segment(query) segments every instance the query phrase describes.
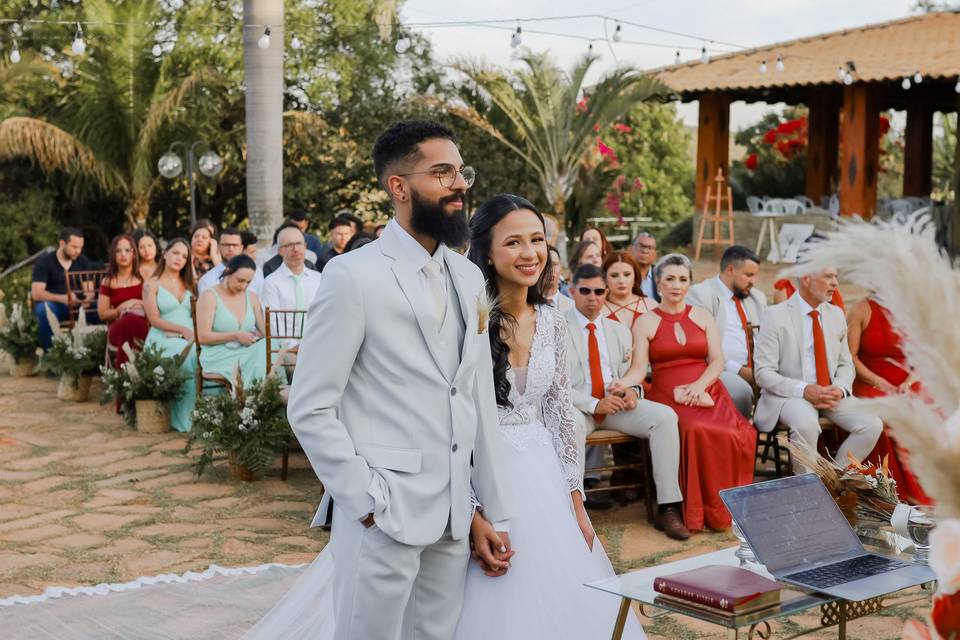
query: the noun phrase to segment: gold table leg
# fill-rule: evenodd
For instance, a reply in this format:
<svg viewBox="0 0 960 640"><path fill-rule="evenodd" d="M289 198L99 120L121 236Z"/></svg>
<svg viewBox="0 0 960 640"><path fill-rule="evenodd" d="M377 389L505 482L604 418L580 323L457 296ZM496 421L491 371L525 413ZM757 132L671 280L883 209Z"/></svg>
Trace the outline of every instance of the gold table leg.
<svg viewBox="0 0 960 640"><path fill-rule="evenodd" d="M613 631L612 640L622 640L622 638L626 622L629 612L631 600L627 598L622 598L615 626Z"/></svg>

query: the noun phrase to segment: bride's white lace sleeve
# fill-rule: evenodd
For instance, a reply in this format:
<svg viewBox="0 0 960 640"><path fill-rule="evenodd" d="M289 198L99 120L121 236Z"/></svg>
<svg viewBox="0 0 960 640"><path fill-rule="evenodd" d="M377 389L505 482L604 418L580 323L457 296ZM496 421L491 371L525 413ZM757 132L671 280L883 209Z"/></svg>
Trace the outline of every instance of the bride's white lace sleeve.
<svg viewBox="0 0 960 640"><path fill-rule="evenodd" d="M583 495L583 479L580 468L577 440L577 426L574 418L567 364L567 354L566 323L561 314L552 309L549 311L554 314L554 330L552 334L555 357L555 365L553 379L542 400L542 407L544 423L551 437L570 491L579 490Z"/></svg>

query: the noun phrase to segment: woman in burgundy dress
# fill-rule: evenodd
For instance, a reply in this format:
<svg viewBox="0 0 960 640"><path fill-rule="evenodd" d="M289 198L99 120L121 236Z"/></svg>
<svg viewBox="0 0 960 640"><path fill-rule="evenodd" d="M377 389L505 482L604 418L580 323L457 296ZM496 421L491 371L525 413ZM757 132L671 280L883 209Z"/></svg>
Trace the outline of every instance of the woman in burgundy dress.
<svg viewBox="0 0 960 640"><path fill-rule="evenodd" d="M857 376L853 384L853 394L858 397L876 397L900 393L920 393L920 385L911 374L900 345L900 336L891 325L887 310L870 297L857 303L850 311L848 319L848 341L856 369ZM908 452L896 443L885 427L875 447L867 459L875 464L880 464L887 455L889 470L896 482L900 499L913 504L928 504L932 502L908 467Z"/></svg>
<svg viewBox="0 0 960 640"><path fill-rule="evenodd" d="M149 324L145 316L142 299L142 287L143 281L138 268L137 252L132 237L121 235L114 238L110 246L108 273L102 282L98 299L98 312L101 319L108 324L108 343L116 349L114 366L118 368L129 359L122 347L124 343L129 343L131 348L139 350L149 331Z"/></svg>
<svg viewBox="0 0 960 640"><path fill-rule="evenodd" d="M705 310L684 303L692 278L689 259L679 254L670 254L661 259L654 270L661 299L661 305L638 319L632 367L618 384L624 388L641 383L649 362L652 366L652 385L646 399L670 406L678 414L681 450L680 483L684 499L684 521L689 530L701 530L705 526L715 530L726 529L731 525L731 517L719 496L719 490L752 483L756 445L756 430L737 411L726 389L718 380L724 363L719 332L712 316Z"/></svg>

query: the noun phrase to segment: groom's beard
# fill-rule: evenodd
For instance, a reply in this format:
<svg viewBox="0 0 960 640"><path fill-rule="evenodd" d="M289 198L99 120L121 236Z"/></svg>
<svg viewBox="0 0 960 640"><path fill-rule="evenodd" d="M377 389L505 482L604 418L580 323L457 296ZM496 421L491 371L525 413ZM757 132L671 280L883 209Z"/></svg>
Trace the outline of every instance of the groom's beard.
<svg viewBox="0 0 960 640"><path fill-rule="evenodd" d="M416 192L411 192L412 213L411 218L411 224L414 230L428 236L441 243L453 248L461 247L465 244L469 236L469 228L465 211L461 210L451 214L444 211L444 205L450 202L463 200L463 194L459 192L435 202L429 202L421 199Z"/></svg>

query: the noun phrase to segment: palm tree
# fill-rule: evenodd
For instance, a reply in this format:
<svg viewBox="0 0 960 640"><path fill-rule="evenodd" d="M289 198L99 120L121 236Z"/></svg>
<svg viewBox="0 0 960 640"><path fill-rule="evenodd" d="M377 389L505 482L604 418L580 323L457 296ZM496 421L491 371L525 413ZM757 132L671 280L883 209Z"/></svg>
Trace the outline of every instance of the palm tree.
<svg viewBox="0 0 960 640"><path fill-rule="evenodd" d="M543 195L550 204L560 223L562 245L568 225L565 214L565 203L572 193L583 157L595 142L596 128L602 129L624 114L636 103L658 95L670 94L670 88L633 68L622 67L605 74L594 86L586 87L584 83L589 70L597 58L591 55L583 57L568 74L557 67L546 54L528 53L521 58L524 68L508 76L498 70L474 63L462 62L454 65L486 94L494 106L506 116L511 127L498 127L470 106L447 106L449 111L490 134L523 159L537 175Z"/></svg>
<svg viewBox="0 0 960 640"><path fill-rule="evenodd" d="M150 196L157 183L155 164L171 131L196 130L197 113L188 108L196 97L212 98L210 89L222 86L219 75L208 69L200 69L182 78L171 78L172 66L166 57L158 61L152 52L157 37L156 24L161 20L157 0L84 0L84 19L95 24L89 26L86 34L91 43L84 55L66 64L76 70L58 83L45 83L54 91L48 98L53 107L44 115L1 112L0 131L0 158L27 157L49 172L62 171L71 177L77 189L97 188L126 201L126 218L132 226L144 227L149 213Z"/></svg>

